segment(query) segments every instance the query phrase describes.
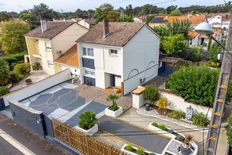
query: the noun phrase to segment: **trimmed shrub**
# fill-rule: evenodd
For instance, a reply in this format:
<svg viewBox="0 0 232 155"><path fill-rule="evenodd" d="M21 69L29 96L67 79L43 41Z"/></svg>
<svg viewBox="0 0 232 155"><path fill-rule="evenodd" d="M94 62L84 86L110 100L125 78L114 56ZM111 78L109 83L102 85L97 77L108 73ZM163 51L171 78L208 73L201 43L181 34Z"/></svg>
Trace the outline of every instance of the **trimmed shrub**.
<svg viewBox="0 0 232 155"><path fill-rule="evenodd" d="M219 71L220 70L215 69L211 69L206 66L191 66L187 67L184 67L170 75L167 84L170 90L177 95L182 97L187 101L200 105L209 106L213 106L214 98L218 79Z"/></svg>
<svg viewBox="0 0 232 155"><path fill-rule="evenodd" d="M201 127L207 126L210 122L210 120L202 113L197 113L194 115L193 116L192 120L194 125L203 126Z"/></svg>
<svg viewBox="0 0 232 155"><path fill-rule="evenodd" d="M144 99L148 101L149 101L150 104L152 104L152 103L160 98L160 94L157 88L153 85L147 85L145 88L144 95Z"/></svg>
<svg viewBox="0 0 232 155"><path fill-rule="evenodd" d="M202 50L202 49L195 47L191 49L187 58L189 60L193 62L197 62L201 61L203 57Z"/></svg>
<svg viewBox="0 0 232 155"><path fill-rule="evenodd" d="M144 155L145 154L144 149L140 147L141 148L137 148L139 149L135 152L139 155Z"/></svg>
<svg viewBox="0 0 232 155"><path fill-rule="evenodd" d="M181 119L185 117L185 113L184 112L179 110L177 111L178 110L173 110L172 112L167 115L170 117L176 119Z"/></svg>
<svg viewBox="0 0 232 155"><path fill-rule="evenodd" d="M157 102L156 104L159 109L166 109L166 108L168 105L168 100L165 98L160 98Z"/></svg>
<svg viewBox="0 0 232 155"><path fill-rule="evenodd" d="M23 63L15 65L13 72L19 76L21 78L23 78L27 76L28 74L29 76L30 70L30 64L26 63Z"/></svg>
<svg viewBox="0 0 232 155"><path fill-rule="evenodd" d="M10 72L8 64L5 60L1 59L0 60L0 86L4 86L4 85L8 84L10 76Z"/></svg>
<svg viewBox="0 0 232 155"><path fill-rule="evenodd" d="M42 68L42 67L39 62L37 62L32 65L33 70L41 70Z"/></svg>
<svg viewBox="0 0 232 155"><path fill-rule="evenodd" d="M5 94L9 93L9 89L6 87L0 87L0 96L7 95Z"/></svg>
<svg viewBox="0 0 232 155"><path fill-rule="evenodd" d="M93 127L97 122L96 113L91 111L89 111L82 113L80 116L79 127L83 128L83 129L87 130Z"/></svg>

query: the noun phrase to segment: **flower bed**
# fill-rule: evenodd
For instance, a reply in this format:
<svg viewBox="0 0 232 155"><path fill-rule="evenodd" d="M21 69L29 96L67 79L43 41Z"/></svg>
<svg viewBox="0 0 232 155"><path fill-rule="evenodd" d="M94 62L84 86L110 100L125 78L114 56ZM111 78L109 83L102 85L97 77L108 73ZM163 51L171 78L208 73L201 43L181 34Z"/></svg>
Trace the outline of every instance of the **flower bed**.
<svg viewBox="0 0 232 155"><path fill-rule="evenodd" d="M142 154L144 155L155 155L157 154L141 149L143 148L138 148L134 146L133 146L130 144L125 144L122 148L121 150L126 153L130 155L136 155L144 153Z"/></svg>

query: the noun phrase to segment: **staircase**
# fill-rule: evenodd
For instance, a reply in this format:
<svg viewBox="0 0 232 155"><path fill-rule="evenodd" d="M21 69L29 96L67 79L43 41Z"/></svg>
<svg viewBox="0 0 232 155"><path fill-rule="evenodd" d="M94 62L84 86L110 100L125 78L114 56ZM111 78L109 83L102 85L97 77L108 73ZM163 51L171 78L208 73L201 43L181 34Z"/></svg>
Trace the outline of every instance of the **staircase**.
<svg viewBox="0 0 232 155"><path fill-rule="evenodd" d="M215 97L213 110L212 117L209 130L207 142L205 151L205 155L216 155L217 144L218 142L220 131L223 113L227 94L228 86L230 78L230 74L232 66L232 52L225 52L222 64L221 71L219 77L218 84Z"/></svg>

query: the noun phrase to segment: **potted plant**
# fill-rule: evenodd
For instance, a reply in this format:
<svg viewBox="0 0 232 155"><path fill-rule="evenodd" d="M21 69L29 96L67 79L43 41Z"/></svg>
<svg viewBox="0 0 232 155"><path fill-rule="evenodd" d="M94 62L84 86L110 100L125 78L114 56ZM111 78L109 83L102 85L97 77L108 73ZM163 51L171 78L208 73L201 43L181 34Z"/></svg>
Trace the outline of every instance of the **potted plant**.
<svg viewBox="0 0 232 155"><path fill-rule="evenodd" d="M148 85L145 87L144 96L144 101L145 99L148 103L149 104L145 104L146 110L150 110L151 105L157 100L159 99L160 95L159 91L158 90L154 85Z"/></svg>
<svg viewBox="0 0 232 155"><path fill-rule="evenodd" d="M157 104L156 104L162 114L166 115L166 109L168 105L169 104L167 99L165 98L160 98L157 102Z"/></svg>
<svg viewBox="0 0 232 155"><path fill-rule="evenodd" d="M108 116L112 117L116 117L120 116L123 112L123 108L117 105L116 100L120 99L118 98L120 97L116 94L111 94L107 97L107 101L112 101L112 104L108 107L105 109L105 114Z"/></svg>
<svg viewBox="0 0 232 155"><path fill-rule="evenodd" d="M96 113L91 111L89 111L82 113L80 116L79 127L76 128L78 129L87 134L87 135L91 135L91 136L95 134L98 130L97 120L96 115Z"/></svg>

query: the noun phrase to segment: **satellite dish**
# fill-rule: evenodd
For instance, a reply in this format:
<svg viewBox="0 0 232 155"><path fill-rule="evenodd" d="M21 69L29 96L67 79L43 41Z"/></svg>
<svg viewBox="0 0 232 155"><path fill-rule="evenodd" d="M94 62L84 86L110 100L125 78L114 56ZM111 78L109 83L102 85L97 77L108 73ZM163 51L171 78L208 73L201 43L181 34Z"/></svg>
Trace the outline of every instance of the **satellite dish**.
<svg viewBox="0 0 232 155"><path fill-rule="evenodd" d="M195 31L200 34L212 35L214 32L214 31L211 25L207 22L204 22L200 23L200 24L196 26Z"/></svg>

